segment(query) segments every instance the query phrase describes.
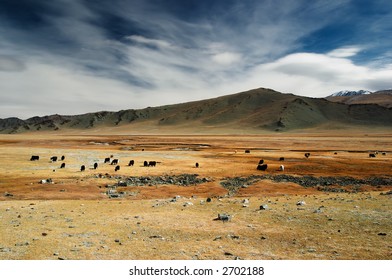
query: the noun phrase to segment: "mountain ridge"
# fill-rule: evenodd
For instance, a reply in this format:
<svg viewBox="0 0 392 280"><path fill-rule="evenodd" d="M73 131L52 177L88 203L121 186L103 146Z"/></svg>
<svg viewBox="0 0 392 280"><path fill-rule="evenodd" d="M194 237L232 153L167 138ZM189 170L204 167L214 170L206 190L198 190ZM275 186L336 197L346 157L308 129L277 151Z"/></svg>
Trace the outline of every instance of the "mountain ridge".
<svg viewBox="0 0 392 280"><path fill-rule="evenodd" d="M388 90L383 90L372 92L367 91L363 90L355 91L340 91L326 97L326 99L332 102L342 103L350 105L357 104L376 104L388 108L392 108L392 89Z"/></svg>
<svg viewBox="0 0 392 280"><path fill-rule="evenodd" d="M289 131L301 129L324 127L370 126L391 127L392 109L373 104L347 104L331 102L324 98L315 98L298 96L288 93L281 93L265 87L251 90L209 99L140 109L131 109L114 112L103 111L78 115L53 115L41 117L34 117L24 120L14 118L0 119L0 133L18 133L40 131L65 131L69 130L82 131L105 130L113 131L120 128L135 133L142 131L155 131L159 132L172 130L189 132L197 130L211 132L221 129L239 132L253 131L257 132L266 131Z"/></svg>

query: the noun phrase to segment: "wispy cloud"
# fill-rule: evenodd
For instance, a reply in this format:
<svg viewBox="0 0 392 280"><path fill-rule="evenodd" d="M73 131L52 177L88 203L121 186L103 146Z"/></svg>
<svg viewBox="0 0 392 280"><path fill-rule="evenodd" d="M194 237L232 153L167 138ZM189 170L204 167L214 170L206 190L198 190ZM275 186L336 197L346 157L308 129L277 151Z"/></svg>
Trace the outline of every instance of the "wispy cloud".
<svg viewBox="0 0 392 280"><path fill-rule="evenodd" d="M341 89L362 89L375 90L391 87L392 80L390 50L381 47L380 42L371 43L360 36L354 24L361 11L347 12L355 5L349 1L282 1L278 4L274 1L214 1L207 4L202 1L179 1L173 6L171 2L147 1L88 1L77 0L73 1L58 0L34 4L27 0L31 13L15 13L15 6L5 14L0 14L0 117L18 116L23 118L54 113L73 114L103 110L116 110L160 105L202 99L258 87L269 87L279 91L311 96L322 97ZM383 25L377 16L370 16L368 21L359 23L363 35L381 34L390 27L390 22ZM343 26L350 26L350 34L338 37L334 35L340 22ZM384 11L381 17L386 20L391 18L391 13ZM373 10L380 14L379 6L373 4Z"/></svg>

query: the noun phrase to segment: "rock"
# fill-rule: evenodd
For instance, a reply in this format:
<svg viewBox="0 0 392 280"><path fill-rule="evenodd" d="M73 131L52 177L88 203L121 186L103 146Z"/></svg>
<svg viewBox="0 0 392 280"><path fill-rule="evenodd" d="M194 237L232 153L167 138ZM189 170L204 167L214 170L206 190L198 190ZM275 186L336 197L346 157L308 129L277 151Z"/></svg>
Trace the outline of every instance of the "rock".
<svg viewBox="0 0 392 280"><path fill-rule="evenodd" d="M165 240L165 238L160 235L152 235L154 236L150 236L149 238L154 239L158 239Z"/></svg>
<svg viewBox="0 0 392 280"><path fill-rule="evenodd" d="M20 243L16 243L15 246L27 246L31 244L28 242L18 242Z"/></svg>
<svg viewBox="0 0 392 280"><path fill-rule="evenodd" d="M236 235L232 235L230 234L229 233L228 238L235 239L240 239L240 236Z"/></svg>
<svg viewBox="0 0 392 280"><path fill-rule="evenodd" d="M231 220L232 216L227 214L218 214L218 217L213 220L220 220L224 222L227 222Z"/></svg>
<svg viewBox="0 0 392 280"><path fill-rule="evenodd" d="M46 179L44 179L40 180L40 183L43 184L48 184L53 183L52 179L50 178Z"/></svg>
<svg viewBox="0 0 392 280"><path fill-rule="evenodd" d="M306 202L302 200L299 201L295 204L298 206L302 206L306 205Z"/></svg>
<svg viewBox="0 0 392 280"><path fill-rule="evenodd" d="M268 210L269 208L270 207L266 204L262 204L264 205L260 205L259 210Z"/></svg>

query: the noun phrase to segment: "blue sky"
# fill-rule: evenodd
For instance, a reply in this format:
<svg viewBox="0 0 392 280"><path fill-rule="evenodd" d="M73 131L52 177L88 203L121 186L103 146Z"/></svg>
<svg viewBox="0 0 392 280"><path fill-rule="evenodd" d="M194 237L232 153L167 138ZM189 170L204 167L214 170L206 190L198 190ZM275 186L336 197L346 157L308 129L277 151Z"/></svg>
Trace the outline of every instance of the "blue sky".
<svg viewBox="0 0 392 280"><path fill-rule="evenodd" d="M211 0L207 1L177 0L94 0L0 0L0 118L15 116L25 118L58 113L68 115L105 110L134 109L204 99L262 87L271 88L281 92L314 97L324 97L336 91L363 89L373 91L392 88L392 2L388 0L297 1L293 0Z"/></svg>

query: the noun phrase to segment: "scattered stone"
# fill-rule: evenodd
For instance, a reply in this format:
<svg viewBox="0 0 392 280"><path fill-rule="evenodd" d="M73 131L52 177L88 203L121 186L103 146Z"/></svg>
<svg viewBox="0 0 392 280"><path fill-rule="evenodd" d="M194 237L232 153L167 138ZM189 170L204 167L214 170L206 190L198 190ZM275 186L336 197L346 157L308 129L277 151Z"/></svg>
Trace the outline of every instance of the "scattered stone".
<svg viewBox="0 0 392 280"><path fill-rule="evenodd" d="M266 204L262 204L264 205L260 205L259 210L268 210L269 208L270 207Z"/></svg>
<svg viewBox="0 0 392 280"><path fill-rule="evenodd" d="M224 255L227 256L233 256L233 254L229 252L225 252Z"/></svg>
<svg viewBox="0 0 392 280"><path fill-rule="evenodd" d="M4 194L5 197L13 197L13 194L6 192Z"/></svg>
<svg viewBox="0 0 392 280"><path fill-rule="evenodd" d="M387 234L388 233L381 232L377 234L380 236L386 236Z"/></svg>
<svg viewBox="0 0 392 280"><path fill-rule="evenodd" d="M229 234L228 237L232 239L240 239L240 236L237 235L233 235Z"/></svg>
<svg viewBox="0 0 392 280"><path fill-rule="evenodd" d="M380 195L392 195L392 190L389 191L385 193L380 193Z"/></svg>
<svg viewBox="0 0 392 280"><path fill-rule="evenodd" d="M213 220L222 220L223 222L227 222L231 220L232 218L232 216L227 214L218 214L218 217Z"/></svg>
<svg viewBox="0 0 392 280"><path fill-rule="evenodd" d="M18 242L20 243L16 243L15 246L27 246L31 244L28 242Z"/></svg>
<svg viewBox="0 0 392 280"><path fill-rule="evenodd" d="M302 206L306 205L306 202L302 200L299 201L295 204L298 206Z"/></svg>
<svg viewBox="0 0 392 280"><path fill-rule="evenodd" d="M49 235L48 234L44 232L40 235L45 236Z"/></svg>
<svg viewBox="0 0 392 280"><path fill-rule="evenodd" d="M191 202L185 202L183 205L184 207L191 206L194 204Z"/></svg>
<svg viewBox="0 0 392 280"><path fill-rule="evenodd" d="M213 241L220 240L223 238L220 236L216 236L213 240Z"/></svg>
<svg viewBox="0 0 392 280"><path fill-rule="evenodd" d="M11 249L6 247L0 247L0 252L6 252L4 253L11 252Z"/></svg>
<svg viewBox="0 0 392 280"><path fill-rule="evenodd" d="M165 240L165 238L160 235L155 235L148 237L151 239L158 239Z"/></svg>
<svg viewBox="0 0 392 280"><path fill-rule="evenodd" d="M38 183L43 184L49 184L53 183L52 179L50 178L46 179L39 180L41 181Z"/></svg>

